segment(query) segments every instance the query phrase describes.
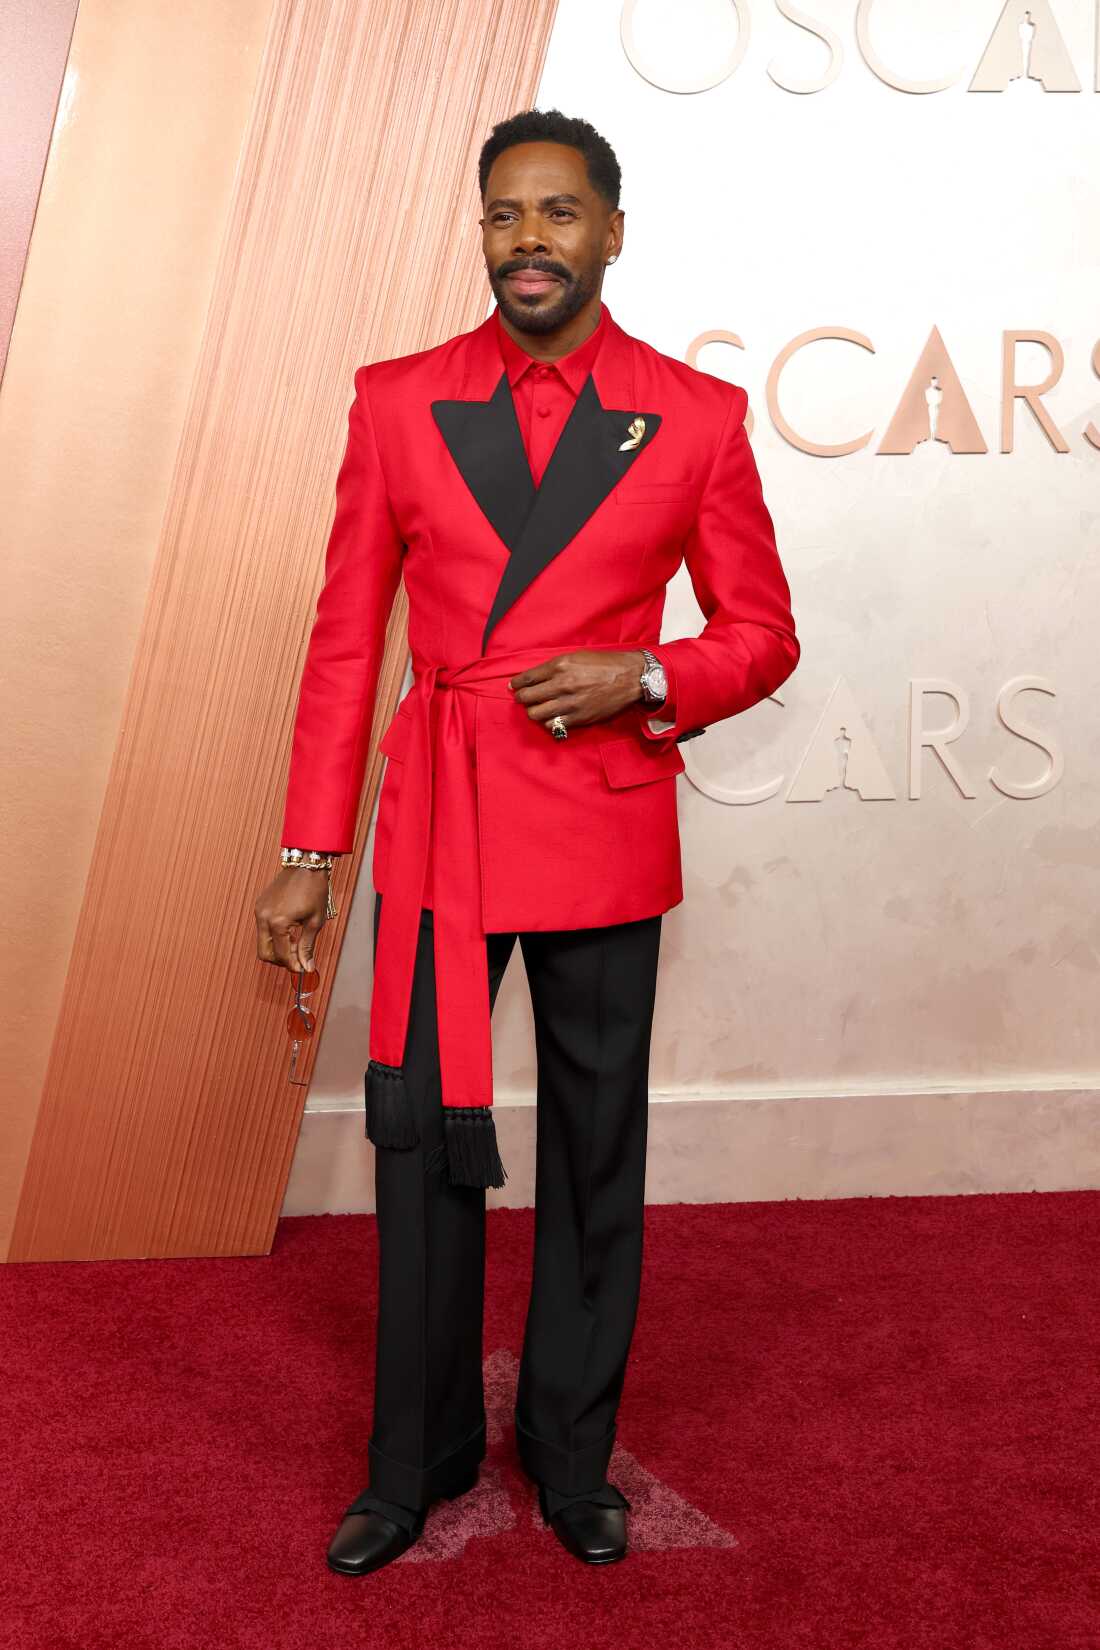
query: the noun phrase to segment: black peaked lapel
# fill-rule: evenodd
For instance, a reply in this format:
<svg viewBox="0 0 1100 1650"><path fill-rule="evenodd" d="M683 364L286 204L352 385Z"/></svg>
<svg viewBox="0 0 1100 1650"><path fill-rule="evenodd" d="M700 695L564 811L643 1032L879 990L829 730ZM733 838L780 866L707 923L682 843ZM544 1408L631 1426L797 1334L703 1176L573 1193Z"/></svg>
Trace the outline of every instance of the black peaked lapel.
<svg viewBox="0 0 1100 1650"><path fill-rule="evenodd" d="M482 635L483 654L492 628L541 571L570 542L657 433L662 416L635 408L627 410L605 409L600 402L591 372L581 389L547 465L520 538L505 567ZM637 417L644 418L644 432L635 444L622 451L623 443L632 439L630 426Z"/></svg>
<svg viewBox="0 0 1100 1650"><path fill-rule="evenodd" d="M430 408L456 466L487 519L511 552L518 542L535 499L535 487L522 439L506 371L502 374L489 402L460 400L435 400Z"/></svg>

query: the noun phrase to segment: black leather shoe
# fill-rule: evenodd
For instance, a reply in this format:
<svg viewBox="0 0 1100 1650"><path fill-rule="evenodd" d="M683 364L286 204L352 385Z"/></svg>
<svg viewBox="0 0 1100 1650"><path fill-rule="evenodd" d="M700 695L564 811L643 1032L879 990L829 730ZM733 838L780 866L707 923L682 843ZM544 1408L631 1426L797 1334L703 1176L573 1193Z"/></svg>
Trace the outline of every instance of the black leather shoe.
<svg viewBox="0 0 1100 1650"><path fill-rule="evenodd" d="M375 1509L346 1513L327 1550L326 1557L329 1568L341 1574L364 1575L380 1568L402 1555L422 1534L427 1515L427 1506L417 1512L411 1528L407 1528ZM452 1500L472 1489L478 1481L480 1469L476 1467L467 1479L432 1498Z"/></svg>
<svg viewBox="0 0 1100 1650"><path fill-rule="evenodd" d="M630 1502L613 1486L607 1486L612 1494L620 1497L622 1505L602 1505L593 1500L578 1500L570 1503L553 1514L549 1512L545 1487L540 1483L538 1492L540 1509L544 1524L551 1527L560 1543L578 1559L591 1564L605 1564L625 1558L628 1549L626 1515Z"/></svg>

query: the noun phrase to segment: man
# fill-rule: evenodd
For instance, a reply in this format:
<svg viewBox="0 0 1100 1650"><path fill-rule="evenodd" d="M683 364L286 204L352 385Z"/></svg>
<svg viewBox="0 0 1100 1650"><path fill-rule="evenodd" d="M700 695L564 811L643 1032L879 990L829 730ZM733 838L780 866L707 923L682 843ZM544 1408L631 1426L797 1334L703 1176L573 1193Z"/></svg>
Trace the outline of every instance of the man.
<svg viewBox="0 0 1100 1650"><path fill-rule="evenodd" d="M420 1535L430 1503L471 1489L486 1449L482 1356L485 1188L504 1180L492 1118L490 1010L517 937L532 993L538 1067L535 1256L514 1416L519 1459L537 1487L543 1519L569 1552L591 1564L621 1559L627 1549L626 1498L606 1477L638 1299L642 1245L649 1047L662 913L683 899L675 776L685 768L679 742L773 694L799 660L789 592L744 424L746 391L666 356L620 329L601 299L603 274L623 248L619 166L610 147L587 122L533 109L495 126L480 155L483 251L497 308L484 323L431 349L358 368L322 588L298 697L282 846L321 859L352 847L388 614L400 578L406 584L414 681L379 743L387 758L373 852L375 961L365 1125L375 1147L380 1273L370 1484L349 1506L327 1552L332 1569L362 1575L401 1555ZM305 970L326 913L325 878L297 863L282 870L257 901L260 958ZM706 623L700 636L659 642L666 584L685 558Z"/></svg>

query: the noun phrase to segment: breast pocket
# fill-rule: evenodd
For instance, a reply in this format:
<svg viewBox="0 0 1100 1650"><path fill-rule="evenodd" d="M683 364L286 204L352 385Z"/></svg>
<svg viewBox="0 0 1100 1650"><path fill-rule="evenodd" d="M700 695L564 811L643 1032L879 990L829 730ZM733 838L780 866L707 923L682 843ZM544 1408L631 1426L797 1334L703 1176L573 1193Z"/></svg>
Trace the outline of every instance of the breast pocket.
<svg viewBox="0 0 1100 1650"><path fill-rule="evenodd" d="M615 489L613 495L620 506L667 504L680 505L689 503L695 498L696 490L692 483L651 481L632 484L625 479Z"/></svg>

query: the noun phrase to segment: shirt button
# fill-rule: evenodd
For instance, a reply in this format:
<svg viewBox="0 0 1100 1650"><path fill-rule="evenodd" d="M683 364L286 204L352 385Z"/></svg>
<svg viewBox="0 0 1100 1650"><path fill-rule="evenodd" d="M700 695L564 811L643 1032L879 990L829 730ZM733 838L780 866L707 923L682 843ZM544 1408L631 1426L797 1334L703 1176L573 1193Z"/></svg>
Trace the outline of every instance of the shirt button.
<svg viewBox="0 0 1100 1650"><path fill-rule="evenodd" d="M536 409L538 417L546 417L550 415L550 408L543 406L541 406Z"/></svg>

